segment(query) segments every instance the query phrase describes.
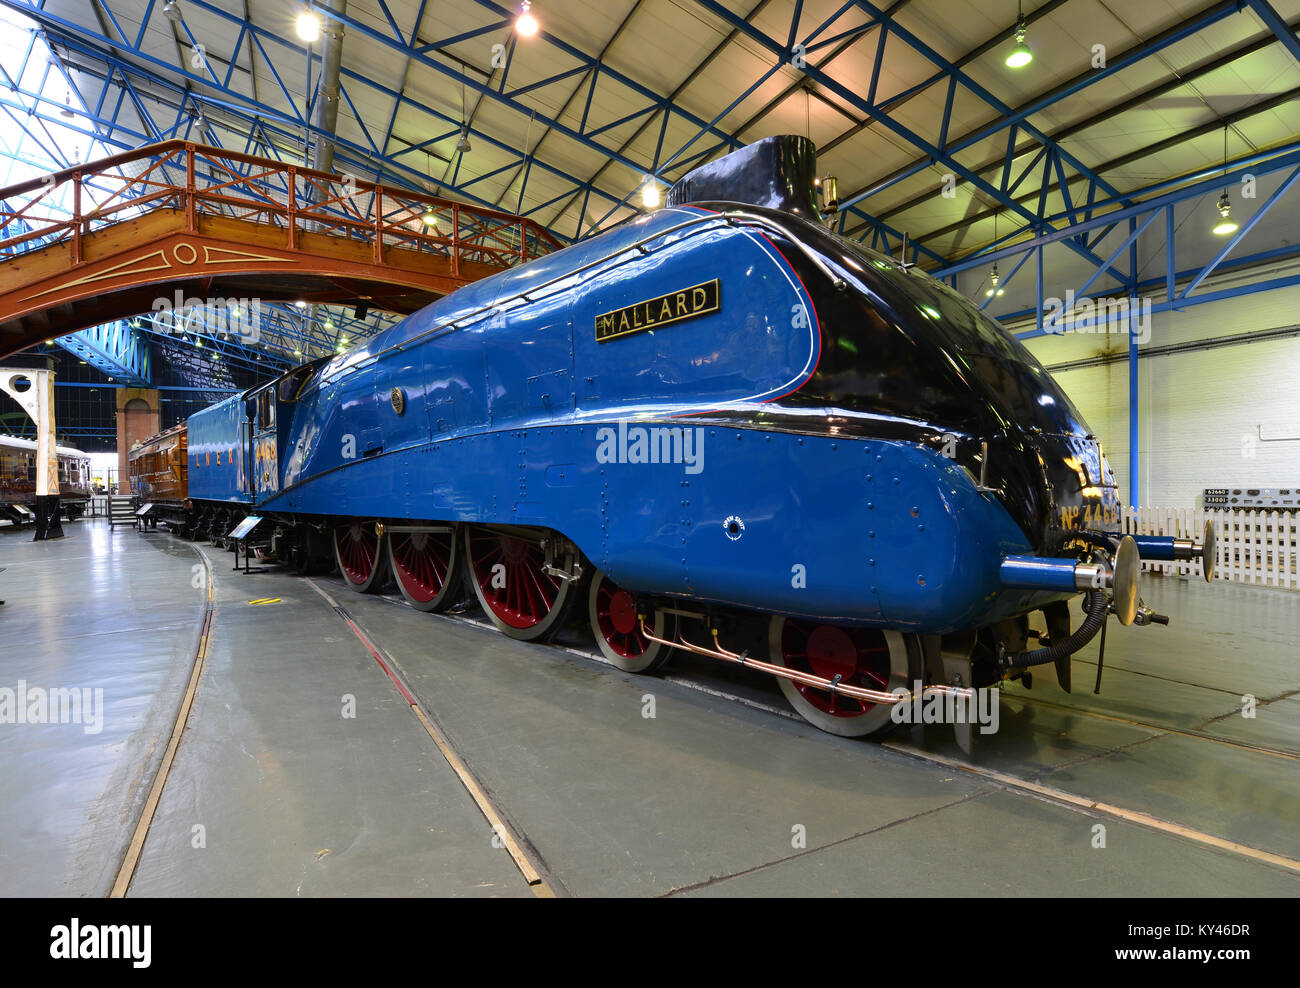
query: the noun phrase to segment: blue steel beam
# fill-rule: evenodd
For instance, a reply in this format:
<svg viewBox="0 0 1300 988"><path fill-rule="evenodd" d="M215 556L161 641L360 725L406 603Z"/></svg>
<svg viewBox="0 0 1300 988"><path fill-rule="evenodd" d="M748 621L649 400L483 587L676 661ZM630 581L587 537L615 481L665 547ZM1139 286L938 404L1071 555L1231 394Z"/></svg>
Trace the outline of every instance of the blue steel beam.
<svg viewBox="0 0 1300 988"><path fill-rule="evenodd" d="M217 107L240 118L245 131L257 124L280 137L287 147L300 143L303 132L317 139L326 135L308 122L293 100L263 42L272 43L305 55L305 47L261 26L249 25L247 37L279 84L293 112L289 115L248 95L222 87L220 83L135 48L123 38L115 38L50 13L39 6L40 0L0 0L39 23L64 46L113 67L125 75L133 74L194 100L193 92L164 75L178 76L190 86L207 86L201 97L203 105ZM431 184L425 172L399 162L389 155L377 156L367 147L337 138L339 148L350 153L337 155L363 173L372 171L395 183L424 190ZM503 102L526 115L531 111L478 82L415 52L402 38L389 38L344 16L343 23L411 55L413 60L436 67L443 74L458 80L464 78L468 87ZM357 71L343 68L342 77L458 129L460 123L402 93L380 85ZM584 191L589 185L582 180L540 159L536 166ZM186 0L241 28L248 22L204 0ZM514 146L473 128L470 136L511 154L519 154ZM489 206L493 203L440 181L437 185L474 202ZM132 142L118 142L118 148L132 148L157 136L134 133ZM609 201L617 201L618 195L592 185L589 191ZM104 120L98 123L121 130L121 122ZM114 50L124 52L135 61L125 62ZM550 231L563 240L570 239L558 230ZM238 50L229 57L233 63L239 56Z"/></svg>
<svg viewBox="0 0 1300 988"><path fill-rule="evenodd" d="M1195 127L1182 131L1154 144L1142 146L1126 154L1096 166L1097 171L1107 171L1127 166L1210 133L1218 132L1225 126L1234 124L1277 108L1292 105L1300 98L1300 86L1290 90L1272 95L1261 101L1245 105L1239 109ZM934 239L995 215L999 210L991 209L980 213L966 216L962 220L928 232L917 238L924 240ZM1139 189L1121 199L1107 200L1123 205L1137 198L1143 190ZM1058 212L1057 216L1068 222L1068 214ZM1089 210L1089 218L1098 211L1095 207ZM1021 199L1032 198L1032 194Z"/></svg>
<svg viewBox="0 0 1300 988"><path fill-rule="evenodd" d="M1174 191L1143 200L1146 190L1134 190L1133 197L1140 200L1136 205L1121 208L1069 228L1051 231L1022 242L990 251L980 251L931 272L937 277L945 277L1018 254L1032 246L1065 242L1082 232L1113 224L1167 205L1217 192L1221 186L1237 184L1247 173L1257 176L1300 165L1300 142L1281 153L1271 152L1272 158L1254 154L1244 163L1233 161L1225 171L1222 167L1213 170L1213 177L1194 182ZM1186 176L1158 184L1158 188L1189 182L1190 176Z"/></svg>
<svg viewBox="0 0 1300 988"><path fill-rule="evenodd" d="M226 15L231 22L239 24L239 35L240 39L236 43L234 53L228 61L229 65L233 67L239 55L242 45L245 50L252 50L254 47L264 55L266 54L266 50L262 43L265 39L269 45L270 41L283 44L283 39L282 39L270 32L260 29L251 29L247 23ZM97 115L94 131L93 134L113 134L117 125L115 112L111 117L104 117L99 115L106 113L106 105L103 92L101 92L100 98L96 103L94 111ZM425 183L424 175L418 169L406 168L408 182L407 181L400 184L409 184L419 187L423 186ZM890 235L897 236L897 231L891 231L879 225L875 225L871 227L876 236L884 236L887 242ZM259 126L258 122L254 119L250 121L245 117L241 122L247 126L250 141L254 133L256 133ZM246 106L239 103L239 99L247 102L247 97L238 94L238 100L234 99L228 102L231 107L238 107L242 111L246 111ZM597 60L591 63L592 71L593 76L605 70L605 66ZM121 76L125 81L127 68L112 66L110 69L110 76L115 72ZM364 146L358 146L353 149L357 157L363 154L368 154L371 149ZM1059 178L1062 172L1059 160L1049 160L1046 165L1055 167ZM177 121L173 126L173 130L182 125L189 126L188 120L182 120L182 116L178 111ZM9 6L19 9L23 9L27 4L21 3L16 0L6 0ZM519 158L519 166L526 168L531 166L531 160L526 156ZM385 15L388 19L390 24L396 31L396 22L388 11L386 6L384 6ZM287 140L291 136L290 133L282 128L280 132L283 140ZM222 105L218 103L214 104L213 101L204 97L204 105ZM231 76L230 70L225 73L225 80L223 84L228 86L228 81ZM955 83L955 77L949 77L949 82L950 92ZM1103 264L1100 258L1093 257L1089 259L1096 264ZM938 256L931 251L927 251L927 256L937 260ZM589 186L585 188L585 197L590 197L591 193L591 189ZM862 27L851 29L854 31L859 31L864 30L871 25L863 25ZM575 187L574 195L584 191L584 187ZM398 92L396 102L400 105L403 95ZM155 77L151 76L147 73L143 73L144 77L149 79L155 82ZM409 180L411 175L417 176L421 180L417 182ZM1090 194L1095 192L1095 183L1090 183ZM951 147L941 147L940 150L947 152L951 152ZM119 49L122 46L110 38L106 38L111 44L118 44ZM143 105L133 93L133 105L137 102ZM211 9L212 5L205 3L200 3L203 7ZM176 72L175 67L169 65L169 71ZM563 197L557 196L550 201L555 202ZM412 32L412 39L411 44L415 44L414 32ZM194 98L193 93L189 93L189 98L192 102ZM199 78L200 83L208 77L204 76ZM118 105L121 106L121 94L119 94ZM119 34L125 39L126 35L119 30ZM792 31L797 25L797 18L795 22L792 26ZM119 146L133 146L130 144L124 143ZM544 164L539 161L539 167L544 167ZM266 134L266 130L262 130L263 138ZM368 141L372 146L374 142L368 138ZM51 122L58 123L58 121L51 118ZM926 251L927 250L923 245L920 250ZM449 123L456 123L448 118L447 119ZM379 164L380 169L386 166L383 164ZM1065 222L1069 222L1068 214L1065 219ZM222 112L234 112L229 109ZM506 92L508 96L513 90ZM274 73L274 65L271 65L272 70ZM665 115L662 120L668 120ZM298 135L292 135L296 140ZM53 104L56 101L49 101ZM466 198L473 198L471 195ZM792 38L796 34L791 34ZM137 39L136 47L139 43ZM476 137L480 135L474 133ZM417 27L419 22L417 18ZM209 75L215 75L210 72ZM1070 212L1067 208L1067 214ZM114 23L116 26L116 19Z"/></svg>
<svg viewBox="0 0 1300 988"><path fill-rule="evenodd" d="M1231 238L1207 265L1195 277L1183 291L1181 298L1186 299L1205 278L1209 276L1256 224L1291 187L1300 175L1300 167L1297 167L1257 210L1252 216Z"/></svg>
<svg viewBox="0 0 1300 988"><path fill-rule="evenodd" d="M952 157L951 152L938 148L880 110L857 93L832 78L826 72L805 64L804 72L825 89L879 122L884 127L923 151L935 162L941 162L987 196L1035 226L1045 225L1042 219L1013 199L1005 195ZM782 43L739 18L716 0L696 0L697 4L709 10L724 21L734 26L774 54L781 56L783 52ZM1078 244L1069 244L1070 248L1094 264L1101 264L1101 259Z"/></svg>
<svg viewBox="0 0 1300 988"><path fill-rule="evenodd" d="M112 379L143 387L151 386L152 370L148 345L126 320L104 324L55 339L57 345L105 373Z"/></svg>
<svg viewBox="0 0 1300 988"><path fill-rule="evenodd" d="M55 388L103 389L109 390L133 387L133 385L116 382L77 382L55 381ZM153 390L165 392L206 392L224 390L218 388L181 385L162 385L152 384L148 386ZM240 389L225 389L232 393Z"/></svg>
<svg viewBox="0 0 1300 988"><path fill-rule="evenodd" d="M707 126L699 128L677 151L661 163L658 147L652 166L646 171L647 179L652 181L663 177L673 166L682 169L707 159L720 150L726 150L741 141L741 135L758 117L752 117L732 134L733 141L716 144L697 154L682 159L684 153L777 71L793 60L793 42L789 43L785 51L759 79L712 119ZM889 226L861 210L841 204L840 231L849 213L856 215L872 230L877 240L892 237L902 240L902 231ZM878 74L884 34L888 27L875 20L869 20L834 37L849 37L851 41L843 45L817 65L818 70L839 55L852 43L875 27L882 27L881 44L877 51L876 70ZM800 44L806 54L821 44L815 41L856 4L856 0L847 0L844 4L808 34ZM639 189L639 185L592 224L585 236L592 236L621 207L628 206ZM715 48L713 52L674 92L675 97L719 51ZM916 244L917 251L925 253L931 260L943 263L942 256L923 244ZM800 11L796 10L791 21L789 38L797 37ZM891 15L906 4L907 0L896 0L885 13ZM789 88L767 104L767 108L777 105L793 90ZM765 5L761 2L742 21L747 22ZM734 26L722 44L726 45L739 29ZM644 128L640 128L622 147L627 148Z"/></svg>
<svg viewBox="0 0 1300 988"><path fill-rule="evenodd" d="M501 89L496 89L434 59L409 44L400 33L387 33L344 13L322 10L323 14L344 24L349 28L400 53L411 60L462 84L476 93L489 98L525 117L532 116L545 127L605 156L637 173L645 171L642 165L626 157L617 148L593 140L589 131L585 133L561 123L556 117L523 105ZM707 126L703 120L608 65L543 30L537 36L593 71L598 67L603 78L610 79L648 100L646 111L673 113L694 126ZM508 16L510 12L487 0L475 0L478 4L501 16ZM733 147L741 147L741 142L713 126L710 131ZM204 0L190 0L198 5L226 17L232 18ZM581 190L587 184L566 174ZM592 191L610 198L618 198L592 186ZM502 84L508 73L503 73Z"/></svg>
<svg viewBox="0 0 1300 988"><path fill-rule="evenodd" d="M1247 4L1286 48L1294 59L1300 62L1300 40L1295 31L1290 28L1267 0L1246 0Z"/></svg>
<svg viewBox="0 0 1300 988"><path fill-rule="evenodd" d="M1056 156L1056 161L1068 164L1079 173L1098 183L1114 196L1120 193L1027 121L1032 110L1013 109L984 87L975 82L959 68L944 58L879 8L865 0L857 0L857 5L877 20L886 25L891 32L940 69L949 81L945 115L939 147L949 154L954 154L1006 127L1017 126ZM962 86L1000 114L1001 119L980 137L969 137L954 141L951 146L945 146L948 116L951 112L953 94L959 81ZM1116 60L1115 72L1126 63L1121 58Z"/></svg>
<svg viewBox="0 0 1300 988"><path fill-rule="evenodd" d="M1168 281L1182 282L1195 276L1204 266L1197 265L1179 270L1169 268L1161 275L1139 281L1136 292L1140 295L1156 290L1165 298L1162 302L1152 301L1152 312L1179 311L1186 307L1202 303L1202 299L1212 301L1248 295L1278 287L1284 287L1291 282L1270 280L1247 284L1218 292L1192 296L1185 300L1170 298L1165 290ZM1221 264L1218 272L1247 272L1265 264L1300 259L1300 244L1259 251ZM1040 302L1039 309L1027 308L998 314L995 318L1006 323L1034 317L1043 307ZM1034 330L1024 330L1014 334L1020 339L1031 339L1045 335L1061 335L1061 330L1039 327ZM1115 316L1113 312L1105 316L1099 311L1091 321L1099 325L1113 323ZM1037 246L1024 254L1022 259L1038 255L1043 248ZM1088 300L1075 298L1079 302Z"/></svg>
<svg viewBox="0 0 1300 988"><path fill-rule="evenodd" d="M1137 206L1139 212L1144 211L1151 197L1168 189L1175 189L1203 179L1210 179L1209 186L1223 179L1224 171L1222 165L1206 168L1142 187L1131 192L1131 196L1138 201ZM1026 231L1022 228L1010 232L993 241L948 262L941 269L946 277L954 270L953 266L979 260L989 261L1008 244L1022 237ZM1228 165L1239 177L1260 164L1300 149L1300 140L1284 145L1238 157ZM1113 214L1109 213L1100 218L1106 225L1100 229L1094 244L1099 242L1116 226L1111 220L1112 214L1124 218L1127 214L1122 212ZM1098 209L1117 205L1113 200L1096 203ZM1048 222L1057 222L1063 218L1060 213L1048 217ZM1098 225L1089 221L1088 230L1098 229ZM1179 197L1171 197L1166 202L1178 201ZM1087 229L1081 234L1086 236Z"/></svg>
<svg viewBox="0 0 1300 988"><path fill-rule="evenodd" d="M1083 73L1046 96L1040 97L1005 113L996 121L975 129L956 139L948 149L952 153L958 153L985 140L1010 127L1023 127L1029 117L1175 44L1237 12L1241 5L1237 0L1225 0L1172 28L1108 60L1106 67ZM925 170L933 163L928 154L890 175L846 196L846 201L857 203L877 194ZM945 74L946 70L921 85L926 88Z"/></svg>

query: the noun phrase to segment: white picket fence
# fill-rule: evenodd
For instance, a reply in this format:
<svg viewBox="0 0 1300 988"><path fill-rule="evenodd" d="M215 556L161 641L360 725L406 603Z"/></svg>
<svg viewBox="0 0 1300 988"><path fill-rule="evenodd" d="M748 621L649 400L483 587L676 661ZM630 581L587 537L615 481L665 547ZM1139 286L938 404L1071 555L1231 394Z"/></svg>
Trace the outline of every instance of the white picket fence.
<svg viewBox="0 0 1300 988"><path fill-rule="evenodd" d="M1128 534L1160 535L1200 540L1206 519L1213 521L1218 535L1214 579L1293 590L1300 589L1300 573L1297 569L1297 550L1300 543L1300 512L1176 509L1149 507L1125 507L1123 514L1123 533ZM1144 562L1143 570L1201 578L1201 562L1196 560L1177 562Z"/></svg>

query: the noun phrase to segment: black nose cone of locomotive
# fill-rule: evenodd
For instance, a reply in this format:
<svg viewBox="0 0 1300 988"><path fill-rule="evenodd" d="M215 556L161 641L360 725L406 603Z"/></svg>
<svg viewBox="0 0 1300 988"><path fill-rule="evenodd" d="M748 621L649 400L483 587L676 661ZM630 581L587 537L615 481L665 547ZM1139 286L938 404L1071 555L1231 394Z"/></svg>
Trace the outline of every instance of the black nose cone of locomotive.
<svg viewBox="0 0 1300 988"><path fill-rule="evenodd" d="M771 208L796 214L810 220L820 221L821 215L815 199L816 150L812 140L794 134L767 138L732 152L713 162L694 169L672 186L667 197L668 206L677 206L693 203L732 202Z"/></svg>

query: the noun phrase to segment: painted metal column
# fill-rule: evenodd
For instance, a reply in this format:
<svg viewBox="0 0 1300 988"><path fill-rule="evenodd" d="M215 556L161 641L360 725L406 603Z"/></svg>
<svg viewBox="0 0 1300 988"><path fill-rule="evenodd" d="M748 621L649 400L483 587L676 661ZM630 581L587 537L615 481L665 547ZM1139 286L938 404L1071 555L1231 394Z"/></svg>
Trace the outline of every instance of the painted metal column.
<svg viewBox="0 0 1300 988"><path fill-rule="evenodd" d="M17 368L0 371L0 388L15 399L36 425L37 435L36 498L36 529L34 541L63 537L59 509L58 461L55 434L54 399L54 372L47 369Z"/></svg>
<svg viewBox="0 0 1300 988"><path fill-rule="evenodd" d="M1130 257L1128 340L1129 396L1129 504L1134 507L1141 505L1140 462L1139 452L1140 394L1138 367L1138 318L1141 303L1138 294L1138 243L1135 235L1129 247ZM1129 219L1130 234L1137 234L1137 216Z"/></svg>
<svg viewBox="0 0 1300 988"><path fill-rule="evenodd" d="M1129 462L1129 504L1135 507L1141 504L1141 490L1139 476L1139 407L1140 395L1138 370L1137 309L1140 301L1135 295L1130 297L1128 362L1129 378L1129 441L1130 445Z"/></svg>

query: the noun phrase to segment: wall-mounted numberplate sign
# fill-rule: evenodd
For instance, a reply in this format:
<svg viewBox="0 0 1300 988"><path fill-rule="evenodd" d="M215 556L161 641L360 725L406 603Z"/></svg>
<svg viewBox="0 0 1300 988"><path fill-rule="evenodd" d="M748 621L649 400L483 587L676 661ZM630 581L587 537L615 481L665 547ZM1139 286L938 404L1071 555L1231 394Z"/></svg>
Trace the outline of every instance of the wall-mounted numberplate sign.
<svg viewBox="0 0 1300 988"><path fill-rule="evenodd" d="M1231 509L1261 509L1287 511L1300 510L1300 487L1294 488L1203 488L1203 506L1208 507L1225 507Z"/></svg>
<svg viewBox="0 0 1300 988"><path fill-rule="evenodd" d="M720 280L714 280L598 315L595 320L595 339L599 344L621 337L650 330L717 311L720 307Z"/></svg>

